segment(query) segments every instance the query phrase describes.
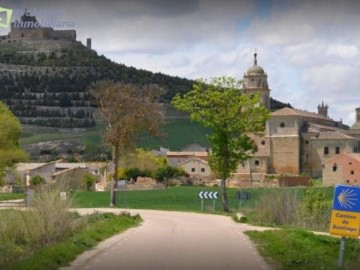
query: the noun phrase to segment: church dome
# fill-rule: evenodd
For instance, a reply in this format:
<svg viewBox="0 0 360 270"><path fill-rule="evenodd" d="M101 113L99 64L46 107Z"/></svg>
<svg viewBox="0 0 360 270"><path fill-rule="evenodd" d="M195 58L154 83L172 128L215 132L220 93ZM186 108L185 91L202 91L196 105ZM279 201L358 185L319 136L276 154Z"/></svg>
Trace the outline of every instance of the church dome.
<svg viewBox="0 0 360 270"><path fill-rule="evenodd" d="M260 66L257 65L257 53L255 53L254 56L254 65L248 68L248 69L246 73L246 75L265 75L265 73L264 69Z"/></svg>
<svg viewBox="0 0 360 270"><path fill-rule="evenodd" d="M264 69L262 67L255 65L254 65L249 68L248 69L246 73L248 75L264 75L265 73Z"/></svg>

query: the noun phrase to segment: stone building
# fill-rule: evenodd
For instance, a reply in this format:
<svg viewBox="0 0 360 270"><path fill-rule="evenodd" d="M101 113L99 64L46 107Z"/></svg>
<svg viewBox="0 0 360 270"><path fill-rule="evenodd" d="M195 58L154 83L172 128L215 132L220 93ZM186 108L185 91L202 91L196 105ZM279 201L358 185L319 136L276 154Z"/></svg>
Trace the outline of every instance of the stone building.
<svg viewBox="0 0 360 270"><path fill-rule="evenodd" d="M332 186L336 184L360 185L360 153L343 153L333 157L329 159L324 162L323 175L323 182L325 186Z"/></svg>
<svg viewBox="0 0 360 270"><path fill-rule="evenodd" d="M253 180L258 181L264 180L265 176L270 174L283 175L297 175L303 173L313 177L322 177L322 165L325 161L334 156L341 153L356 153L360 151L360 108L356 108L356 121L350 130L345 130L341 121L336 121L328 117L328 106L322 102L318 107L317 113L286 107L271 113L271 117L266 124L265 136L258 136L253 138L256 144L256 153L252 158L243 163L238 166L237 172L233 175L232 180L245 181ZM257 65L257 55L254 53L254 64L248 69L244 75L244 83L242 91L246 94L252 94L261 93L261 103L267 108L270 108L270 91L267 81L267 76L263 68Z"/></svg>
<svg viewBox="0 0 360 270"><path fill-rule="evenodd" d="M35 16L28 15L26 9L25 12L21 17L20 21L16 21L11 23L11 30L8 34L4 36L0 36L0 42L15 42L18 40L28 40L26 39L33 40L58 40L69 41L73 42L76 41L76 30L55 30L51 27L42 26L37 20Z"/></svg>

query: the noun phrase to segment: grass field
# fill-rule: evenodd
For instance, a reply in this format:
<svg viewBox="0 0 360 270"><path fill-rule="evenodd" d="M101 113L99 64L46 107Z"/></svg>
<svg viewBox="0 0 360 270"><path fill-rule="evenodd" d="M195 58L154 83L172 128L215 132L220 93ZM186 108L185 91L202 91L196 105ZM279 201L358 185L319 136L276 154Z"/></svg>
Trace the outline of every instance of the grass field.
<svg viewBox="0 0 360 270"><path fill-rule="evenodd" d="M118 192L118 207L125 207L125 195L127 194L128 207L134 209L174 210L175 211L200 211L200 200L198 196L200 191L219 191L218 198L216 202L216 211L221 211L221 202L220 187L214 187L182 186L180 187L170 187L164 190L138 191ZM108 207L110 200L110 192L91 192L79 191L74 194L74 207ZM243 201L241 207L242 209L253 208L256 203L261 197L263 194L270 193L274 194L276 197L277 188L257 188L255 189L245 189L251 193L252 197L251 201ZM232 188L228 189L229 206L233 211L237 211L239 208L239 202L235 197L235 193L240 189ZM327 200L331 203L333 195L333 188L317 188L315 189L325 190ZM297 192L300 199L303 197L303 187L299 187L297 188L289 188L290 191ZM212 208L212 200L205 200L204 208L209 212Z"/></svg>
<svg viewBox="0 0 360 270"><path fill-rule="evenodd" d="M5 201L9 200L22 199L24 198L24 194L8 193L0 193L0 201Z"/></svg>
<svg viewBox="0 0 360 270"><path fill-rule="evenodd" d="M337 265L340 243L340 239L326 236L319 236L307 231L285 229L287 230L272 230L261 232L254 231L252 232L246 232L256 244L261 255L265 257L268 263L272 265L274 269L291 270L296 269L300 270L319 269L339 269ZM346 244L344 269L360 269L360 245L359 240L348 239Z"/></svg>

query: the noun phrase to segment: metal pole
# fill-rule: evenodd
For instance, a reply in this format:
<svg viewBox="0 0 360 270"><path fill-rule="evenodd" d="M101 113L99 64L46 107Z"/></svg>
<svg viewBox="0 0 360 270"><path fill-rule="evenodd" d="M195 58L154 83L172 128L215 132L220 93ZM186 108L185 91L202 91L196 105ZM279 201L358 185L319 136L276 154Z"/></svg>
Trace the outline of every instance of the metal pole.
<svg viewBox="0 0 360 270"><path fill-rule="evenodd" d="M213 211L215 211L215 199L213 199Z"/></svg>
<svg viewBox="0 0 360 270"><path fill-rule="evenodd" d="M344 237L341 237L341 241L340 246L339 256L338 267L341 268L342 268L343 264L343 262L345 247L346 237L342 236Z"/></svg>
<svg viewBox="0 0 360 270"><path fill-rule="evenodd" d="M203 212L204 206L203 199L201 199L201 209Z"/></svg>
<svg viewBox="0 0 360 270"><path fill-rule="evenodd" d="M125 207L128 208L128 191L126 188L125 193Z"/></svg>

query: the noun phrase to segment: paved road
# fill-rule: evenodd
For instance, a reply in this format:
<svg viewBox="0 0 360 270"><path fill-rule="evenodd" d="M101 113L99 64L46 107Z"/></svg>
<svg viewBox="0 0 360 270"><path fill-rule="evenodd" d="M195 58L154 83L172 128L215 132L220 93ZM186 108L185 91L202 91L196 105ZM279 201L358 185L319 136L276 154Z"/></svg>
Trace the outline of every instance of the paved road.
<svg viewBox="0 0 360 270"><path fill-rule="evenodd" d="M61 269L94 269L106 270L110 269L135 270L140 269L153 270L220 270L241 269L252 270L271 269L259 255L254 246L243 232L252 228L245 224L236 224L228 217L212 215L189 213L143 210L133 211L130 213L140 213L144 221L142 225L115 236L99 244L96 248L81 255L67 268ZM82 213L90 210L81 209Z"/></svg>

